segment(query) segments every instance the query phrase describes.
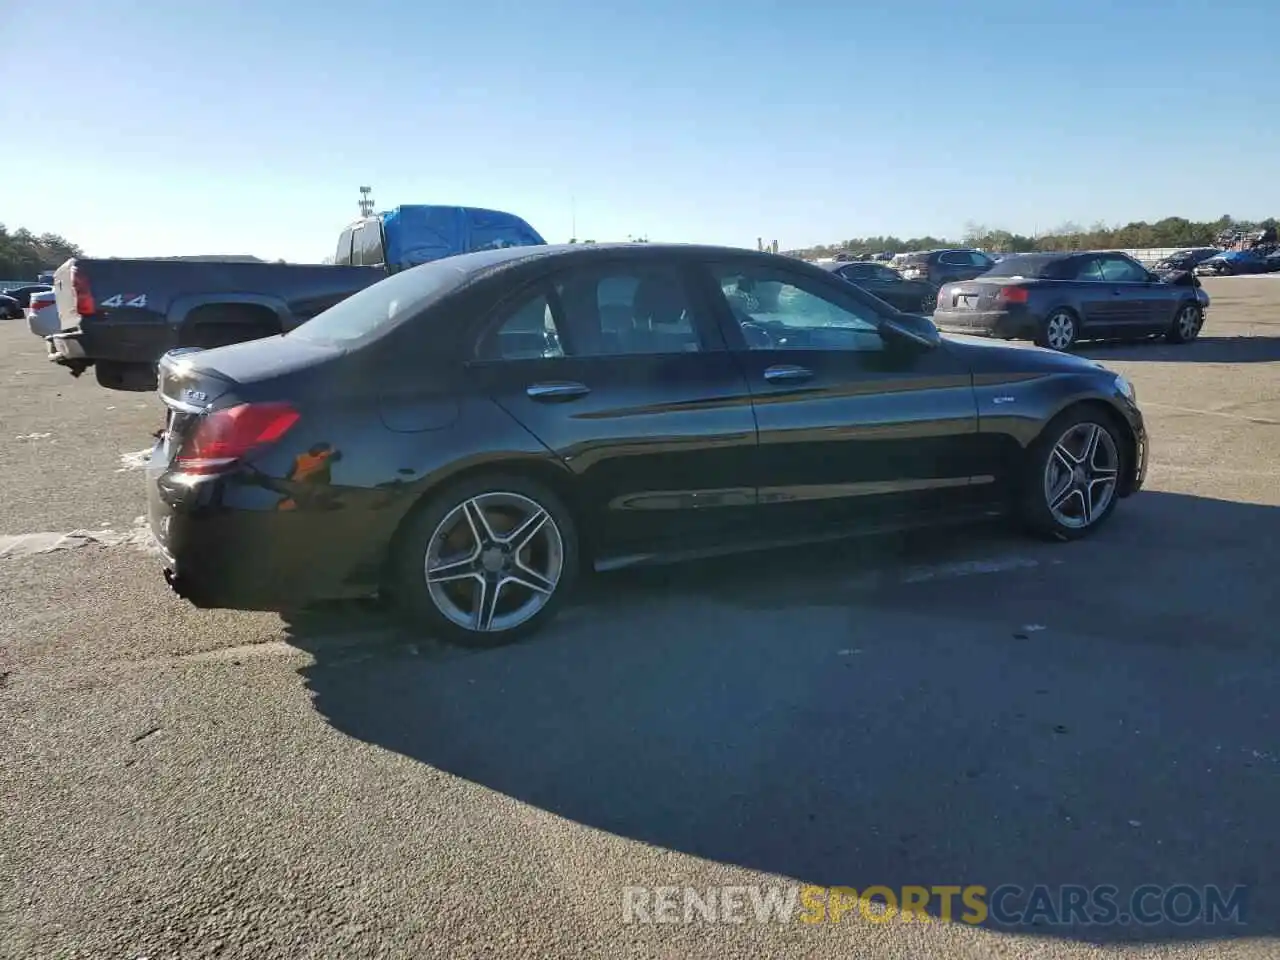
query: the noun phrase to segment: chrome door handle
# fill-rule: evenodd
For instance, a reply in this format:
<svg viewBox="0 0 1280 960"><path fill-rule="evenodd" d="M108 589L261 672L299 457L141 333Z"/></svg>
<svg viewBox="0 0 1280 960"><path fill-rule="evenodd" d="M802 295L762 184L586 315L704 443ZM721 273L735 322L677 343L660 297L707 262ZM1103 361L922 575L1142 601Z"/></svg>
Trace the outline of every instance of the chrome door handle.
<svg viewBox="0 0 1280 960"><path fill-rule="evenodd" d="M778 365L767 368L764 372L764 378L770 382L801 381L811 379L814 375L812 371L806 368L794 365Z"/></svg>
<svg viewBox="0 0 1280 960"><path fill-rule="evenodd" d="M526 393L532 400L566 400L584 396L590 392L590 388L581 382L551 382L537 383L527 387Z"/></svg>

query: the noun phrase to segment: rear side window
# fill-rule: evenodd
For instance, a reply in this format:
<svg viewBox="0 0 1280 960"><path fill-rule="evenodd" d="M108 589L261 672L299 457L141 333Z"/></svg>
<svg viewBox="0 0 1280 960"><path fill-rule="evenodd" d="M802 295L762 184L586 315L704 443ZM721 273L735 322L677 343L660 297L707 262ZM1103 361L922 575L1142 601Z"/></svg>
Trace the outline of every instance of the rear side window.
<svg viewBox="0 0 1280 960"><path fill-rule="evenodd" d="M399 325L461 285L469 275L445 259L405 270L371 285L322 312L286 335L292 337L347 346Z"/></svg>
<svg viewBox="0 0 1280 960"><path fill-rule="evenodd" d="M343 230L339 240L337 250L334 261L335 265L350 265L352 262L352 247L353 231L351 227Z"/></svg>

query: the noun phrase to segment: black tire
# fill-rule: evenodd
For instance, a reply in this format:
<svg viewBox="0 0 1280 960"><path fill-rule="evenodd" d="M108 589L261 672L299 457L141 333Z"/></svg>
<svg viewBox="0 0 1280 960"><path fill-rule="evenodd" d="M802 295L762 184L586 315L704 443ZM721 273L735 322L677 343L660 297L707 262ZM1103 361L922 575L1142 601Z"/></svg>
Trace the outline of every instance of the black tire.
<svg viewBox="0 0 1280 960"><path fill-rule="evenodd" d="M1028 450L1022 479L1019 513L1028 531L1043 538L1064 541L1076 540L1091 534L1104 524L1114 510L1128 463L1128 448L1123 429L1114 417L1097 407L1087 406L1067 410L1052 420ZM1083 452L1076 446L1077 438L1086 438L1086 426L1097 427L1110 438L1109 446L1099 439L1100 454L1094 458L1094 466L1111 466L1114 470L1114 478L1107 501L1102 508L1080 516L1088 522L1073 525L1064 521L1052 507L1049 471L1051 458L1058 460L1055 448L1069 437L1068 451ZM1075 512L1071 508L1084 505L1083 499L1072 494L1064 512ZM1094 489L1093 502L1101 498L1103 488L1098 484ZM1060 472L1065 466L1059 459L1055 472ZM1079 476L1072 478L1072 483L1079 487Z"/></svg>
<svg viewBox="0 0 1280 960"><path fill-rule="evenodd" d="M1203 311L1199 303L1188 301L1180 306L1169 329L1165 334L1165 338L1169 343L1178 344L1189 343L1197 338L1204 321Z"/></svg>
<svg viewBox="0 0 1280 960"><path fill-rule="evenodd" d="M1074 312L1066 308L1059 308L1052 311L1044 318L1037 331L1035 343L1039 346L1063 352L1070 350L1077 341L1079 334L1079 320ZM1058 332L1066 330L1065 340Z"/></svg>
<svg viewBox="0 0 1280 960"><path fill-rule="evenodd" d="M494 473L469 477L428 497L408 520L397 538L390 561L387 591L393 604L411 623L454 645L472 648L488 648L506 645L530 635L552 620L573 589L579 573L580 543L573 512L553 490L531 478L519 475ZM434 596L425 576L427 559L436 533L445 534L443 526L465 502L484 497L499 501L503 498L522 499L545 511L559 543L559 572L552 590L534 614L509 628L482 630L463 625L447 614ZM479 579L459 580L456 595L452 584L443 590L455 616L461 612L462 601L455 605L451 598L467 590L474 609ZM501 607L501 589L508 589L508 598L535 593L515 584L499 589L499 603ZM477 544L475 562L478 571L485 554ZM554 534L549 530L537 535L551 540ZM500 501L495 510L504 507Z"/></svg>
<svg viewBox="0 0 1280 960"><path fill-rule="evenodd" d="M941 288L934 288L923 295L919 308L921 313L927 315L931 315L936 311L938 303L938 293Z"/></svg>

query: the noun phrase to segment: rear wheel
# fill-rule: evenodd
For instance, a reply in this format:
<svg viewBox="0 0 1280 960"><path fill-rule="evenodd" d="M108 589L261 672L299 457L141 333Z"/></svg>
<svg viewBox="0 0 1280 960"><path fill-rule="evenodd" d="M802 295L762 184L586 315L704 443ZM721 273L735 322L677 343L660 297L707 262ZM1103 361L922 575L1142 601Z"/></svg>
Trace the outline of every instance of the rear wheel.
<svg viewBox="0 0 1280 960"><path fill-rule="evenodd" d="M1042 536L1062 540L1078 539L1098 528L1110 515L1116 505L1123 466L1122 441L1115 422L1103 413L1091 408L1064 414L1052 421L1029 451L1023 489L1022 516L1032 531Z"/></svg>
<svg viewBox="0 0 1280 960"><path fill-rule="evenodd" d="M450 643L471 647L490 647L510 643L537 630L556 614L576 580L579 561L578 537L573 515L557 495L542 484L526 477L495 475L470 478L432 497L409 522L392 558L391 599L414 621Z"/></svg>
<svg viewBox="0 0 1280 960"><path fill-rule="evenodd" d="M1074 313L1066 309L1059 309L1050 313L1041 324L1036 340L1037 345L1059 351L1066 351L1075 344L1078 334L1078 321Z"/></svg>
<svg viewBox="0 0 1280 960"><path fill-rule="evenodd" d="M920 312L930 316L936 311L938 302L938 288L934 288L928 292L922 297L920 307Z"/></svg>
<svg viewBox="0 0 1280 960"><path fill-rule="evenodd" d="M1191 342L1197 337L1203 324L1203 312L1198 303L1187 303L1179 308L1172 325L1165 335L1167 340L1172 343L1179 344Z"/></svg>

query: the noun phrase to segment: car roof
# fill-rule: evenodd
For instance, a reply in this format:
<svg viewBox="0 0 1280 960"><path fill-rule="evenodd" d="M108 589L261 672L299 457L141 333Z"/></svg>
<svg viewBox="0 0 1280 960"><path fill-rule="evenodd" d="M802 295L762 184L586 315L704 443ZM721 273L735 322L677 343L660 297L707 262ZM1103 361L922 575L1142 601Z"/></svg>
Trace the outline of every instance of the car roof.
<svg viewBox="0 0 1280 960"><path fill-rule="evenodd" d="M554 261L566 264L601 259L615 259L621 254L641 259L662 256L684 259L746 258L802 266L805 262L778 254L762 252L748 248L686 243L621 242L617 243L562 244L512 247L468 253L447 258L448 265L468 275L501 271L507 267L539 261Z"/></svg>

